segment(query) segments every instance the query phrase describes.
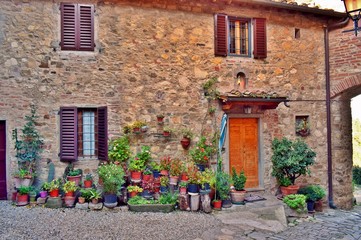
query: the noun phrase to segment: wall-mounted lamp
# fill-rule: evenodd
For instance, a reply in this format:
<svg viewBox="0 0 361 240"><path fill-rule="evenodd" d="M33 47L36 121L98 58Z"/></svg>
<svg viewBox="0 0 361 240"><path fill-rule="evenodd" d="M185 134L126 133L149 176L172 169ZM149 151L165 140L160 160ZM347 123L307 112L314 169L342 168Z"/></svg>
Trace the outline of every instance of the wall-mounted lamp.
<svg viewBox="0 0 361 240"><path fill-rule="evenodd" d="M357 37L358 29L358 21L360 20L361 16L361 0L341 0L343 1L345 6L346 12L351 20L354 22L354 28L355 34Z"/></svg>
<svg viewBox="0 0 361 240"><path fill-rule="evenodd" d="M252 112L252 107L250 106L244 106L244 113L249 114L253 113Z"/></svg>

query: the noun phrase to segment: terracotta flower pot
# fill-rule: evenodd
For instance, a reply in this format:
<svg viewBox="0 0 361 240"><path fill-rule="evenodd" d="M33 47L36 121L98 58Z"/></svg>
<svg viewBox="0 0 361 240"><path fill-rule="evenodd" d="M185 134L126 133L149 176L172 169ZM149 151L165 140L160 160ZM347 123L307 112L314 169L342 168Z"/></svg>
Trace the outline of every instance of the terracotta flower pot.
<svg viewBox="0 0 361 240"><path fill-rule="evenodd" d="M231 199L233 204L240 204L244 202L246 191L237 191L235 190L231 192Z"/></svg>
<svg viewBox="0 0 361 240"><path fill-rule="evenodd" d="M134 180L141 180L142 172L138 171L131 171L131 179Z"/></svg>
<svg viewBox="0 0 361 240"><path fill-rule="evenodd" d="M281 191L283 196L286 196L292 194L296 194L298 192L299 188L299 186L297 185L291 185L286 187L284 186L280 186Z"/></svg>
<svg viewBox="0 0 361 240"><path fill-rule="evenodd" d="M92 186L92 180L84 180L84 187L87 188L91 188Z"/></svg>
<svg viewBox="0 0 361 240"><path fill-rule="evenodd" d="M53 189L55 190L51 190L49 193L49 196L52 197L58 197L59 195L59 189Z"/></svg>
<svg viewBox="0 0 361 240"><path fill-rule="evenodd" d="M219 209L220 210L222 206L222 201L220 200L214 200L213 203L213 208L215 209Z"/></svg>
<svg viewBox="0 0 361 240"><path fill-rule="evenodd" d="M66 197L70 197L74 196L74 191L68 191L70 192L66 192L65 195Z"/></svg>
<svg viewBox="0 0 361 240"><path fill-rule="evenodd" d="M76 175L78 176L67 176L67 180L70 181L71 181L75 182L76 186L79 186L80 185L81 175Z"/></svg>

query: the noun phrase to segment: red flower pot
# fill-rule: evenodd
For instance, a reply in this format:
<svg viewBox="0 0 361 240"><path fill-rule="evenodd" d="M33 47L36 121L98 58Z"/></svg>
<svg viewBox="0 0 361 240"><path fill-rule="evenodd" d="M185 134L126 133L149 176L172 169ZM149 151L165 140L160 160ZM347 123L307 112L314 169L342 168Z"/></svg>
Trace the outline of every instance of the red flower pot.
<svg viewBox="0 0 361 240"><path fill-rule="evenodd" d="M163 131L163 136L165 137L169 137L171 135L170 132L166 131Z"/></svg>
<svg viewBox="0 0 361 240"><path fill-rule="evenodd" d="M84 187L87 188L91 188L92 186L92 180L84 180Z"/></svg>
<svg viewBox="0 0 361 240"><path fill-rule="evenodd" d="M129 192L129 194L130 198L134 197L139 193L135 191L131 192Z"/></svg>
<svg viewBox="0 0 361 240"><path fill-rule="evenodd" d="M55 190L51 190L49 193L50 197L58 197L59 195L59 189L53 189Z"/></svg>
<svg viewBox="0 0 361 240"><path fill-rule="evenodd" d="M187 192L187 188L185 187L180 187L179 191L181 195L182 194L186 194Z"/></svg>
<svg viewBox="0 0 361 240"><path fill-rule="evenodd" d="M74 191L68 191L70 192L66 192L65 195L66 197L70 197L74 196Z"/></svg>
<svg viewBox="0 0 361 240"><path fill-rule="evenodd" d="M190 139L186 138L182 138L181 142L180 140L182 146L184 149L188 149L190 145Z"/></svg>
<svg viewBox="0 0 361 240"><path fill-rule="evenodd" d="M222 205L222 201L220 200L217 200L213 201L213 208L216 209L221 209Z"/></svg>
<svg viewBox="0 0 361 240"><path fill-rule="evenodd" d="M283 196L289 195L292 194L296 194L298 192L299 188L299 186L297 185L291 185L289 186L280 186L281 191Z"/></svg>
<svg viewBox="0 0 361 240"><path fill-rule="evenodd" d="M17 205L27 205L28 203L28 194L20 195L22 194L17 194Z"/></svg>
<svg viewBox="0 0 361 240"><path fill-rule="evenodd" d="M141 180L141 178L142 172L138 171L131 171L131 179L134 180Z"/></svg>
<svg viewBox="0 0 361 240"><path fill-rule="evenodd" d="M188 181L189 178L188 177L186 173L182 173L181 176L181 181Z"/></svg>
<svg viewBox="0 0 361 240"><path fill-rule="evenodd" d="M144 181L148 182L151 178L151 175L143 175L143 181Z"/></svg>

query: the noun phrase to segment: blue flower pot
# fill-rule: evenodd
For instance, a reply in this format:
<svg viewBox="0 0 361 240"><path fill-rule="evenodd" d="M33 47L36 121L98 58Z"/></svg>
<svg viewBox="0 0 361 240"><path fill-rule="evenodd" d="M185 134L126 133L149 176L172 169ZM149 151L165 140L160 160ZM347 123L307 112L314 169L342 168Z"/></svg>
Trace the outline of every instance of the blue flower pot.
<svg viewBox="0 0 361 240"><path fill-rule="evenodd" d="M199 185L197 184L188 184L188 192L191 193L198 193L199 191Z"/></svg>

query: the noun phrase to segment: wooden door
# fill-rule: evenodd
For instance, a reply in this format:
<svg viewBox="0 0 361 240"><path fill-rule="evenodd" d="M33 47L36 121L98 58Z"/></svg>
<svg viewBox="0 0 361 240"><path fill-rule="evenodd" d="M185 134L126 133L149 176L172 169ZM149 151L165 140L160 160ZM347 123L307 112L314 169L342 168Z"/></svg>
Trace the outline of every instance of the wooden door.
<svg viewBox="0 0 361 240"><path fill-rule="evenodd" d="M6 179L6 148L5 121L0 121L0 199L2 200L6 200L7 198Z"/></svg>
<svg viewBox="0 0 361 240"><path fill-rule="evenodd" d="M247 178L245 188L254 188L259 187L258 164L258 119L252 118L246 118L242 119L238 118L230 118L229 121L229 143L230 157L229 155L230 163L230 174L234 166L238 174L243 169Z"/></svg>

